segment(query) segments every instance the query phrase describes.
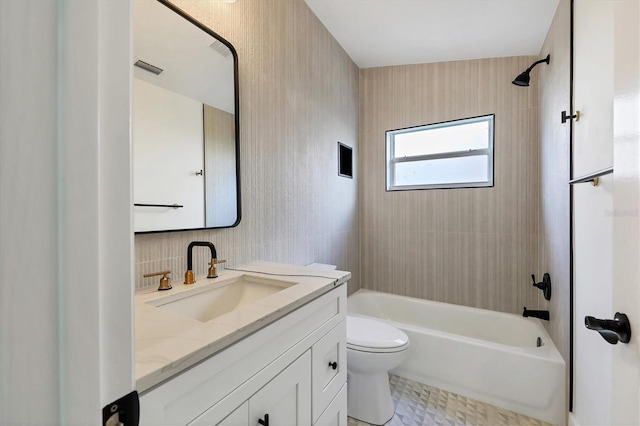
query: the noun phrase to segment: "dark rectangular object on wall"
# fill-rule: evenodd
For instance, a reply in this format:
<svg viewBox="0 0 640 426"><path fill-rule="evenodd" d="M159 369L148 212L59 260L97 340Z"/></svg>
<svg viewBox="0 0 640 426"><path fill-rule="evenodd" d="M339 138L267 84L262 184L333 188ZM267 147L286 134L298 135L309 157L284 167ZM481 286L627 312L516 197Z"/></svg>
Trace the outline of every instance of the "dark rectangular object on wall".
<svg viewBox="0 0 640 426"><path fill-rule="evenodd" d="M349 178L353 178L353 158L352 148L338 141L338 156L339 168L338 172L339 176L341 176Z"/></svg>

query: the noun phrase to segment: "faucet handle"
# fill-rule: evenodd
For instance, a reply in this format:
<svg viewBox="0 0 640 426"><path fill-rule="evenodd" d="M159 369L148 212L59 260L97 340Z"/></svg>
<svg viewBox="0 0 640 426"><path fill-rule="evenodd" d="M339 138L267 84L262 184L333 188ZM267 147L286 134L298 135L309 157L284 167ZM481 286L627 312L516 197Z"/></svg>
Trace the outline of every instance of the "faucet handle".
<svg viewBox="0 0 640 426"><path fill-rule="evenodd" d="M164 271L149 273L143 275L144 278L162 275L164 276L160 279L160 284L158 288L158 291L163 291L172 289L172 287L167 276L167 275L171 273L170 269L165 271Z"/></svg>
<svg viewBox="0 0 640 426"><path fill-rule="evenodd" d="M219 260L213 257L209 263L210 267L209 266L207 278L214 278L218 277L217 270L215 265L219 264L224 263L227 261L225 260Z"/></svg>
<svg viewBox="0 0 640 426"><path fill-rule="evenodd" d="M551 281L549 273L545 273L543 276L543 281L541 282L536 282L535 276L536 275L532 274L533 286L543 291L544 298L547 300L551 300Z"/></svg>

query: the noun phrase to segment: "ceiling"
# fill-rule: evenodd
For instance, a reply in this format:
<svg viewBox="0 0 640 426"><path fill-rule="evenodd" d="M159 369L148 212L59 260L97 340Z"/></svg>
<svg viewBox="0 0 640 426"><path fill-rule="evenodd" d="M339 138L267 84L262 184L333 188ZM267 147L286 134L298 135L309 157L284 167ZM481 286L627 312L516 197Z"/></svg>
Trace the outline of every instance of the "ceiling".
<svg viewBox="0 0 640 426"><path fill-rule="evenodd" d="M230 113L235 114L234 69L233 57L227 47L222 44L217 45L227 51L223 54L210 46L216 39L157 1L139 0L133 2L133 35L134 62L139 59L164 70L159 76L134 66L134 77Z"/></svg>
<svg viewBox="0 0 640 426"><path fill-rule="evenodd" d="M525 55L538 55L560 0L305 0L311 9L360 68L420 63Z"/></svg>

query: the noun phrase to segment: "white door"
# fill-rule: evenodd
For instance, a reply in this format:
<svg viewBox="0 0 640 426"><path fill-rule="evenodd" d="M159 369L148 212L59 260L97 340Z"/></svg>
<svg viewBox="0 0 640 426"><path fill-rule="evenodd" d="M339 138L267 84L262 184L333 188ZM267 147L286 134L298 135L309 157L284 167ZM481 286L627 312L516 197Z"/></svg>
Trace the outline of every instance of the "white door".
<svg viewBox="0 0 640 426"><path fill-rule="evenodd" d="M612 352L612 424L640 424L640 219L639 214L640 200L640 4L637 0L614 1L614 89L613 112L614 161L613 275L612 312L619 311L628 314L631 323L632 339L628 345L617 345Z"/></svg>
<svg viewBox="0 0 640 426"><path fill-rule="evenodd" d="M133 326L132 249L130 170L130 6L129 2L78 1L0 1L0 401L0 424L59 425L102 425L102 408L133 390Z"/></svg>
<svg viewBox="0 0 640 426"><path fill-rule="evenodd" d="M584 325L585 315L611 320L617 311L628 314L635 332L640 332L639 266L640 260L638 222L638 170L640 163L638 152L638 32L639 17L637 1L575 0L574 8L574 106L581 114L580 120L574 123L573 178L613 166L616 174L601 177L598 187L593 187L587 183L574 185L574 372L574 420L580 425L639 424L638 375L639 369L637 336L629 344L610 345L597 332L587 330Z"/></svg>
<svg viewBox="0 0 640 426"><path fill-rule="evenodd" d="M133 172L133 196L135 204L178 205L182 208L134 207L134 231L139 232L175 229L205 228L204 177L197 174L204 169L204 157L203 142L204 138L203 103L134 77L133 84L132 110Z"/></svg>
<svg viewBox="0 0 640 426"><path fill-rule="evenodd" d="M258 426L262 425L275 426L302 426L311 424L311 353L308 351L283 371L253 396L249 399L249 425Z"/></svg>

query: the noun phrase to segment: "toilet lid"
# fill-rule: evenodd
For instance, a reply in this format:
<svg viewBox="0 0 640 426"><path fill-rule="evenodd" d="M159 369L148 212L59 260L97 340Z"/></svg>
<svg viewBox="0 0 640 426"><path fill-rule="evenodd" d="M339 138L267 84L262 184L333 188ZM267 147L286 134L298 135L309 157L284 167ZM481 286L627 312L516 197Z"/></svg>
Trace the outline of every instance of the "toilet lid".
<svg viewBox="0 0 640 426"><path fill-rule="evenodd" d="M384 322L367 318L347 316L347 347L358 350L374 352L386 352L390 349L401 350L408 345L409 340L407 335L403 331Z"/></svg>

